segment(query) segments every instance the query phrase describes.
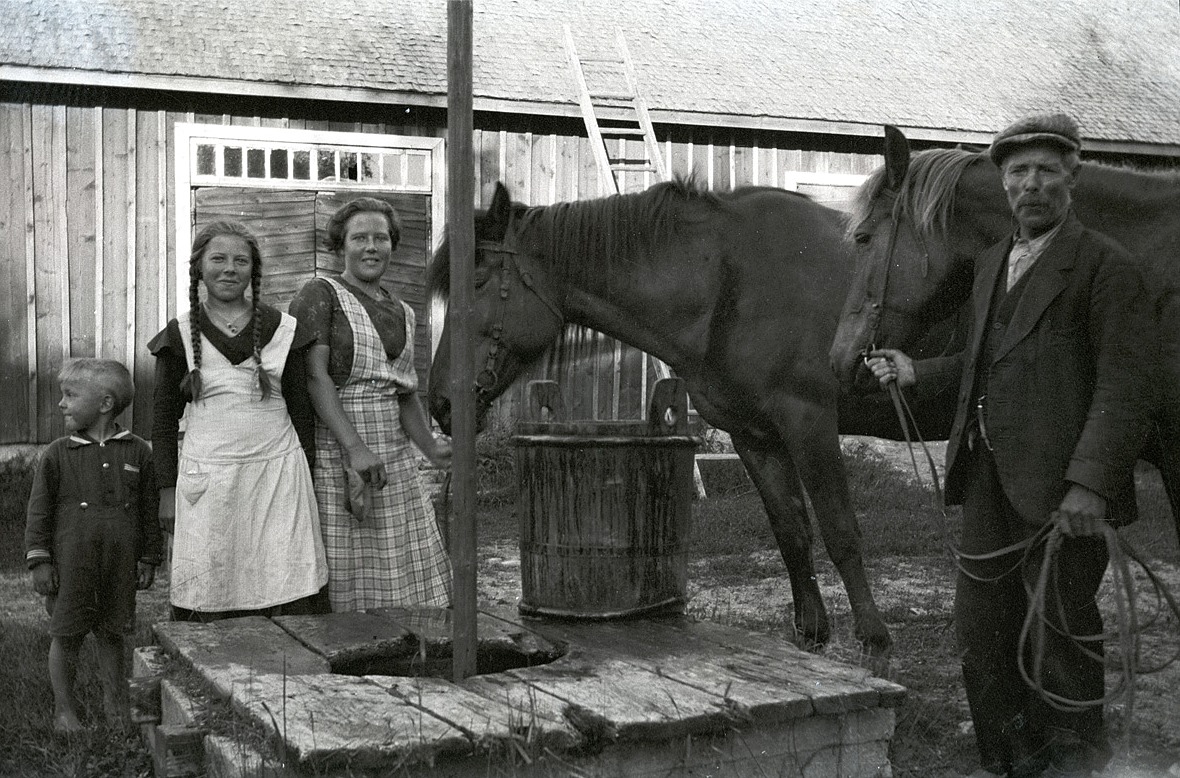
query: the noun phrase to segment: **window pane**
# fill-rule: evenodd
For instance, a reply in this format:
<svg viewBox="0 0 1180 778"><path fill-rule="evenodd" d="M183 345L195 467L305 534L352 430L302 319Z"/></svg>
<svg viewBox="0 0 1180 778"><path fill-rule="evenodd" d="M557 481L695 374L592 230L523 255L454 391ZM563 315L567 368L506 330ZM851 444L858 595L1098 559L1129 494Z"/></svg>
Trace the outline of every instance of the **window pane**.
<svg viewBox="0 0 1180 778"><path fill-rule="evenodd" d="M335 154L333 150L329 149L319 149L317 152L317 162L318 166L317 175L319 180L331 179L335 179L336 175L335 170Z"/></svg>
<svg viewBox="0 0 1180 778"><path fill-rule="evenodd" d="M358 181L357 160L357 154L353 152L340 152L340 179L345 180Z"/></svg>
<svg viewBox="0 0 1180 778"><path fill-rule="evenodd" d="M197 175L215 175L216 171L215 163L216 155L216 150L213 145L205 144L200 144L197 148Z"/></svg>
<svg viewBox="0 0 1180 778"><path fill-rule="evenodd" d="M381 183L388 185L398 185L402 184L401 168L402 154L396 153L388 153L382 155L383 159L383 167Z"/></svg>
<svg viewBox="0 0 1180 778"><path fill-rule="evenodd" d="M306 150L298 150L294 152L293 168L294 170L294 178L299 179L306 180L310 178L310 152Z"/></svg>
<svg viewBox="0 0 1180 778"><path fill-rule="evenodd" d="M408 155L407 184L413 186L423 186L428 183L427 174L426 157L422 155Z"/></svg>
<svg viewBox="0 0 1180 778"><path fill-rule="evenodd" d="M271 178L284 179L288 178L288 152L284 149L273 149L270 153L270 158Z"/></svg>
<svg viewBox="0 0 1180 778"><path fill-rule="evenodd" d="M247 177L252 178L265 178L265 151L261 149L248 149L246 153L247 155Z"/></svg>
<svg viewBox="0 0 1180 778"><path fill-rule="evenodd" d="M369 153L362 153L360 156L361 165L360 174L360 180L367 181L375 181L379 180L379 159L377 155Z"/></svg>
<svg viewBox="0 0 1180 778"><path fill-rule="evenodd" d="M242 149L239 147L230 147L226 146L223 151L224 155L224 175L227 177L242 177Z"/></svg>

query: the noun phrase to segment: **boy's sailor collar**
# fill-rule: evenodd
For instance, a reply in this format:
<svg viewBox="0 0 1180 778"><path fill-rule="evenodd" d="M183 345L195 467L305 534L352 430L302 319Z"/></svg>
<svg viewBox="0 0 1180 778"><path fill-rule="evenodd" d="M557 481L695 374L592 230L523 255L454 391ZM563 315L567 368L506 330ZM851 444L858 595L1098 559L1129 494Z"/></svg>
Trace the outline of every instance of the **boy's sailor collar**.
<svg viewBox="0 0 1180 778"><path fill-rule="evenodd" d="M67 444L69 448L78 448L82 446L97 443L97 441L90 437L82 434L74 433L69 436ZM107 443L118 440L125 440L130 439L132 433L126 429L119 428L118 431L104 442Z"/></svg>

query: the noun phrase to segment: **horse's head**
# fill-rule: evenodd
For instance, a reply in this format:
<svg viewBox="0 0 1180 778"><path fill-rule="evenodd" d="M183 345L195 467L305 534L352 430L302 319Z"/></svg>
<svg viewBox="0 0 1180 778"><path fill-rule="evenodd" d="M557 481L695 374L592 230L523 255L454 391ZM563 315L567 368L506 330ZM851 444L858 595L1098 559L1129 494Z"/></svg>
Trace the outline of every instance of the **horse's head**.
<svg viewBox="0 0 1180 778"><path fill-rule="evenodd" d="M863 356L874 347L909 348L935 324L949 316L969 296L974 248L963 250L947 231L947 221L955 202L955 188L963 169L980 155L962 150L923 151L912 159L907 139L896 127L885 127L885 165L873 173L859 189L847 235L854 243L858 261L831 351L831 364L844 388L870 390L877 388L863 364Z"/></svg>
<svg viewBox="0 0 1180 778"><path fill-rule="evenodd" d="M528 230L528 208L511 202L505 186L498 184L489 210L475 213L474 297L470 313L475 365L474 393L477 404L477 425L482 428L484 417L493 400L505 391L528 364L539 358L560 333L564 324L561 289L550 274L539 239ZM449 313L431 369L428 396L429 410L444 432L450 433L451 422ZM432 261L429 283L433 293L446 297L449 289L449 242L445 242Z"/></svg>

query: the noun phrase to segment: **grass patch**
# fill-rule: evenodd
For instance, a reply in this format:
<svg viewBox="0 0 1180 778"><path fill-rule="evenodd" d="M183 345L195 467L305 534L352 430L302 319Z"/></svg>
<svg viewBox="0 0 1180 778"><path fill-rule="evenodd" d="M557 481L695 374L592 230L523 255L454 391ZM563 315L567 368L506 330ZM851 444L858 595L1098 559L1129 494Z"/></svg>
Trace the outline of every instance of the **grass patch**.
<svg viewBox="0 0 1180 778"><path fill-rule="evenodd" d="M127 733L107 728L103 722L102 694L93 637L86 638L80 658L77 679L77 690L82 720L94 724L84 734L67 738L52 731L52 693L46 668L49 646L48 619L39 596L33 592L26 571L0 571L0 657L0 700L6 701L0 711L0 776L151 776L152 762L137 729ZM166 580L138 596L136 629L128 641L129 647L154 644L150 625L168 618Z"/></svg>

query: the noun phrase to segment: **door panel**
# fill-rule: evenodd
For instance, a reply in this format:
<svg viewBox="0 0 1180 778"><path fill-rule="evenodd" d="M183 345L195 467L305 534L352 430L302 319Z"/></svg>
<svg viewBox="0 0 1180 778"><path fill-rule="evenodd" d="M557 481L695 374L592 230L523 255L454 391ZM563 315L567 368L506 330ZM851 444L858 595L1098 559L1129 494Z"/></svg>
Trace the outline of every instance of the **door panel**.
<svg viewBox="0 0 1180 778"><path fill-rule="evenodd" d="M392 261L383 279L383 286L410 305L416 313L415 360L420 382L420 391L425 392L431 353L429 306L425 285L431 250L430 195L363 191L331 192L268 190L255 188L203 187L194 191L194 230L198 230L213 221L230 220L242 222L258 237L263 260L261 295L264 302L286 311L291 300L304 283L316 276L338 276L343 269L342 261L327 248L326 228L331 215L346 202L361 196L376 197L392 204L401 220L401 236Z"/></svg>

